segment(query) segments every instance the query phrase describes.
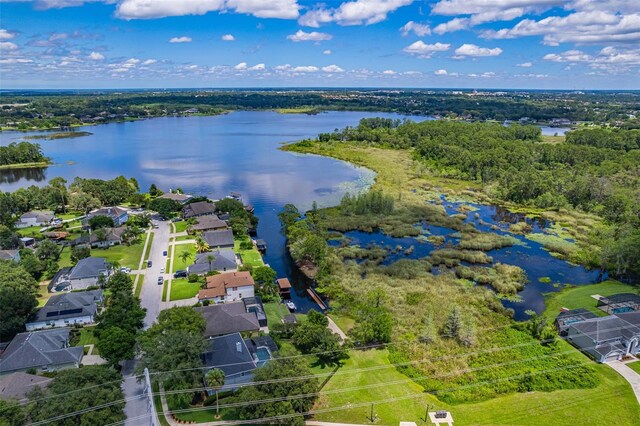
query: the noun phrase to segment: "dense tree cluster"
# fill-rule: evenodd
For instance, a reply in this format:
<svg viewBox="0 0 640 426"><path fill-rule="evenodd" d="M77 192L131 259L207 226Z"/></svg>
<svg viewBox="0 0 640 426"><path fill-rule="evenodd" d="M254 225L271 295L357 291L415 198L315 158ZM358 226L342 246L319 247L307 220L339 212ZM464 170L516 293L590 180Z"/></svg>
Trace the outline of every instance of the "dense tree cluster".
<svg viewBox="0 0 640 426"><path fill-rule="evenodd" d="M348 357L346 350L341 345L340 337L327 328L328 324L328 319L322 314L314 310L310 310L307 316L307 321L297 326L293 336L293 344L304 354L316 354L321 363L332 364L338 363L341 360Z"/></svg>
<svg viewBox="0 0 640 426"><path fill-rule="evenodd" d="M0 341L6 342L12 338L17 333L24 331L24 325L37 306L38 284L36 280L21 266L17 265L13 262L0 260Z"/></svg>
<svg viewBox="0 0 640 426"><path fill-rule="evenodd" d="M22 142L17 143L13 142L6 146L0 146L0 166L16 164L31 163L48 162L49 160L43 153L40 145L36 143Z"/></svg>
<svg viewBox="0 0 640 426"><path fill-rule="evenodd" d="M384 214L389 214L393 213L394 203L393 197L386 195L379 191L367 191L353 196L349 193L345 194L341 201L340 206L341 212L345 215Z"/></svg>
<svg viewBox="0 0 640 426"><path fill-rule="evenodd" d="M256 229L258 224L258 217L247 210L241 201L230 198L224 198L216 202L216 210L221 213L229 213L230 217L229 224L233 231L234 235L244 235L251 231Z"/></svg>

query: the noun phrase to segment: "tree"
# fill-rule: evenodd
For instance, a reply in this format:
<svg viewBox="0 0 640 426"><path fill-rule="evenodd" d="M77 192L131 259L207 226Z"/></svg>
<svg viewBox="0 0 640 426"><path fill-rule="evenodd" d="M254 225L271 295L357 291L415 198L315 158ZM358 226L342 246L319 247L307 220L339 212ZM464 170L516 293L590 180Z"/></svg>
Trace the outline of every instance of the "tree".
<svg viewBox="0 0 640 426"><path fill-rule="evenodd" d="M270 267L266 266L260 266L258 267L252 268L250 272L254 280L259 285L258 290L264 301L276 299L279 293L279 291L275 283L277 275L276 271Z"/></svg>
<svg viewBox="0 0 640 426"><path fill-rule="evenodd" d="M30 249L22 249L20 252L20 260L19 264L36 279L40 278L47 265L45 262L40 261Z"/></svg>
<svg viewBox="0 0 640 426"><path fill-rule="evenodd" d="M211 271L212 269L212 265L215 260L216 260L216 256L211 253L212 254L207 254L206 259L209 265L209 267L208 271Z"/></svg>
<svg viewBox="0 0 640 426"><path fill-rule="evenodd" d="M454 305L450 311L441 332L442 336L449 338L458 338L461 328L461 321L459 309L457 305Z"/></svg>
<svg viewBox="0 0 640 426"><path fill-rule="evenodd" d="M20 247L20 238L18 234L14 232L8 227L4 225L0 225L0 249L7 250L16 249Z"/></svg>
<svg viewBox="0 0 640 426"><path fill-rule="evenodd" d="M73 193L69 196L69 204L72 209L80 211L87 215L91 210L98 208L102 205L99 199L89 194L80 191Z"/></svg>
<svg viewBox="0 0 640 426"><path fill-rule="evenodd" d="M136 334L116 326L111 326L100 332L100 336L96 345L102 357L108 361L112 365L116 365L121 361L133 358L135 353L134 349L136 341Z"/></svg>
<svg viewBox="0 0 640 426"><path fill-rule="evenodd" d="M225 372L217 368L215 368L208 371L206 375L206 382L208 386L215 390L216 394L216 413L219 417L219 407L218 392L220 388L224 385L225 381Z"/></svg>
<svg viewBox="0 0 640 426"><path fill-rule="evenodd" d="M88 222L92 230L95 230L108 227L114 227L114 222L112 218L108 216L102 215L97 215L90 218Z"/></svg>
<svg viewBox="0 0 640 426"><path fill-rule="evenodd" d="M183 251L179 256L180 260L181 259L183 264L186 265L189 259L193 257L193 256L190 252L186 251Z"/></svg>
<svg viewBox="0 0 640 426"><path fill-rule="evenodd" d="M44 240L38 244L38 247L36 248L35 255L41 260L58 260L60 255L60 250L58 246L53 241L49 240Z"/></svg>
<svg viewBox="0 0 640 426"><path fill-rule="evenodd" d="M175 213L181 210L182 207L181 204L174 200L163 198L154 198L149 205L149 208L154 211L155 211L162 216L171 217L175 216Z"/></svg>
<svg viewBox="0 0 640 426"><path fill-rule="evenodd" d="M163 192L162 191L158 189L156 185L152 183L150 186L149 191L148 191L150 196L153 197L157 197L163 194Z"/></svg>
<svg viewBox="0 0 640 426"><path fill-rule="evenodd" d="M0 339L6 341L17 333L24 331L24 325L38 305L37 294L38 296L38 283L24 268L10 261L0 261Z"/></svg>
<svg viewBox="0 0 640 426"><path fill-rule="evenodd" d="M292 204L286 204L283 209L278 215L281 222L285 230L299 219L300 219L301 215L296 206Z"/></svg>
<svg viewBox="0 0 640 426"><path fill-rule="evenodd" d="M59 204L61 207L63 213L66 213L66 206L68 202L68 192L66 186L67 182L64 178L60 177L55 177L49 181L49 185L56 190L59 196Z"/></svg>
<svg viewBox="0 0 640 426"><path fill-rule="evenodd" d="M195 240L195 247L197 252L199 253L203 253L209 251L210 247L208 243L206 242L202 236L197 236Z"/></svg>
<svg viewBox="0 0 640 426"><path fill-rule="evenodd" d="M9 400L0 399L0 426L21 426L28 424L27 419L27 409L16 400L8 399Z"/></svg>
<svg viewBox="0 0 640 426"><path fill-rule="evenodd" d="M121 387L122 376L114 369L104 366L84 366L83 368L63 370L58 372L45 391L37 390L29 395L32 408L30 412L31 420L35 422L45 421L64 414L78 412L78 414L56 421L55 425L68 426L86 426L102 424L103 425L122 422L125 418L124 411L124 397ZM92 391L79 392L77 390L90 387ZM90 409L98 406L104 406L104 408Z"/></svg>
<svg viewBox="0 0 640 426"><path fill-rule="evenodd" d="M142 328L146 312L140 305L140 301L133 293L133 284L130 276L123 272L117 272L111 276L107 282L106 287L110 292L106 299L105 303L106 309L98 315L98 326L96 326L96 331L99 338L101 337L101 333L111 327L118 327L133 334Z"/></svg>
<svg viewBox="0 0 640 426"><path fill-rule="evenodd" d="M70 257L71 261L75 264L80 260L89 257L91 252L90 247L82 246L75 246L71 248L71 253Z"/></svg>

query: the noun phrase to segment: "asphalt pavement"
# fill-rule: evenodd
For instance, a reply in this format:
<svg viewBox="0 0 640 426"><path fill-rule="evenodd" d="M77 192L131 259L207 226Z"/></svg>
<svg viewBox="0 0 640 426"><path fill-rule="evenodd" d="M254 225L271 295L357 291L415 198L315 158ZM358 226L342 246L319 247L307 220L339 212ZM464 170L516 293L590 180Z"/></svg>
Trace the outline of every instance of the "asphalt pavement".
<svg viewBox="0 0 640 426"><path fill-rule="evenodd" d="M155 234L152 243L148 260L152 260L152 267L145 270L143 285L140 295L141 301L141 306L147 310L144 325L145 329L149 328L156 320L159 314L163 304L162 298L163 286L158 284L158 277L165 275L159 271L166 266L167 256L163 256L163 252L168 250L171 231L170 221L160 221L154 218L153 222L158 225L158 229L152 229Z"/></svg>

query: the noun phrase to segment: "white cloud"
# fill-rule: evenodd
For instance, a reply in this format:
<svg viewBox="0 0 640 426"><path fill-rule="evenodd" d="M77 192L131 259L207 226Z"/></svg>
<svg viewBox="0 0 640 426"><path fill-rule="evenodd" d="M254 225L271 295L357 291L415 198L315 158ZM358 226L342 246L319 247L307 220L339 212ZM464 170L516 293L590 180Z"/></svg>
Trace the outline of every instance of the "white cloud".
<svg viewBox="0 0 640 426"><path fill-rule="evenodd" d="M382 74L387 75L393 75L397 74L397 72L393 70L384 70L382 73Z"/></svg>
<svg viewBox="0 0 640 426"><path fill-rule="evenodd" d="M411 4L414 0L356 0L344 2L338 8L327 9L322 7L311 10L300 17L299 22L300 25L311 27L318 27L323 24L333 22L343 26L354 25L368 25L377 23L385 20L388 14L396 10L401 7Z"/></svg>
<svg viewBox="0 0 640 426"><path fill-rule="evenodd" d="M468 56L473 57L496 56L500 55L502 52L502 48L483 48L473 44L464 44L455 50L455 57L459 58Z"/></svg>
<svg viewBox="0 0 640 426"><path fill-rule="evenodd" d="M100 53L94 51L90 53L89 58L89 59L94 60L102 60L106 57Z"/></svg>
<svg viewBox="0 0 640 426"><path fill-rule="evenodd" d="M18 58L8 58L4 59L0 59L0 64L18 64L33 63L34 61L30 59Z"/></svg>
<svg viewBox="0 0 640 426"><path fill-rule="evenodd" d="M323 53L325 55L330 55L332 54L332 50L326 49L328 50L324 50Z"/></svg>
<svg viewBox="0 0 640 426"><path fill-rule="evenodd" d="M148 59L141 63L144 65L151 65L156 63L158 61L154 59Z"/></svg>
<svg viewBox="0 0 640 426"><path fill-rule="evenodd" d="M340 73L344 72L344 69L343 69L338 66L334 64L328 66L322 67L322 71L328 73Z"/></svg>
<svg viewBox="0 0 640 426"><path fill-rule="evenodd" d="M292 68L290 64L285 64L283 65L279 65L273 68L277 71L286 71Z"/></svg>
<svg viewBox="0 0 640 426"><path fill-rule="evenodd" d="M0 42L0 51L7 51L16 50L18 47L15 43L11 42Z"/></svg>
<svg viewBox="0 0 640 426"><path fill-rule="evenodd" d="M15 36L15 34L6 30L7 29L0 29L0 40L6 40L13 39Z"/></svg>
<svg viewBox="0 0 640 426"><path fill-rule="evenodd" d="M408 21L404 26L399 29L405 37L411 32L420 37L431 34L431 30L429 25L417 23L413 21Z"/></svg>
<svg viewBox="0 0 640 426"><path fill-rule="evenodd" d="M432 56L434 52L445 51L449 50L451 44L444 44L438 42L434 44L427 44L420 40L408 46L403 49L404 52L414 55L416 55L421 58L428 58Z"/></svg>
<svg viewBox="0 0 640 426"><path fill-rule="evenodd" d="M299 30L294 34L288 35L286 38L294 42L309 41L317 41L315 42L331 40L334 37L331 35L326 33L318 32L313 31L308 33L301 30Z"/></svg>
<svg viewBox="0 0 640 426"><path fill-rule="evenodd" d="M260 63L248 68L249 71L258 71L265 70L265 68L266 68L264 63Z"/></svg>
<svg viewBox="0 0 640 426"><path fill-rule="evenodd" d="M469 28L469 19L465 18L455 18L447 22L437 25L434 29L435 33L440 35L445 33L458 31L461 30L465 30Z"/></svg>
<svg viewBox="0 0 640 426"><path fill-rule="evenodd" d="M169 40L170 43L187 43L192 42L192 38L187 36L182 36L178 37L174 37Z"/></svg>
<svg viewBox="0 0 640 426"><path fill-rule="evenodd" d="M532 62L525 62L523 63L517 64L518 67L527 68L529 68L533 66Z"/></svg>
<svg viewBox="0 0 640 426"><path fill-rule="evenodd" d="M439 69L434 72L435 75L444 76L448 75L448 74L447 70L443 69Z"/></svg>
<svg viewBox="0 0 640 426"><path fill-rule="evenodd" d="M226 34L221 37L222 42L223 41L235 41L235 37L231 34Z"/></svg>
<svg viewBox="0 0 640 426"><path fill-rule="evenodd" d="M591 55L580 50L573 49L559 53L553 53L545 55L543 59L548 61L573 64L580 63L584 63L594 69L608 72L609 73L616 73L627 72L632 67L636 67L640 66L640 49L621 49L611 46L603 47L596 55Z"/></svg>
<svg viewBox="0 0 640 426"><path fill-rule="evenodd" d="M293 73L294 72L303 72L307 73L311 72L315 72L319 71L319 68L315 66L299 66L292 68Z"/></svg>
<svg viewBox="0 0 640 426"><path fill-rule="evenodd" d="M237 70L246 70L247 68L247 63L245 62L241 62L234 66L234 69Z"/></svg>
<svg viewBox="0 0 640 426"><path fill-rule="evenodd" d="M123 19L152 19L172 16L201 15L211 12L232 12L252 15L261 18L297 19L300 7L295 0L270 0L266 1L258 0L182 0L178 1L162 0L151 1L147 0L123 0L117 5L116 16Z"/></svg>

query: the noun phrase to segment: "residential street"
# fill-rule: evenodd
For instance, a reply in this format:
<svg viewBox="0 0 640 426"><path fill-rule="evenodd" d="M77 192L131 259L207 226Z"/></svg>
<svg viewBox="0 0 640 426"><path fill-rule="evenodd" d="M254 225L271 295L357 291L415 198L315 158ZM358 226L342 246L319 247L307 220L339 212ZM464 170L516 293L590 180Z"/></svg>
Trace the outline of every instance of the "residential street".
<svg viewBox="0 0 640 426"><path fill-rule="evenodd" d="M140 294L141 302L141 306L147 310L144 328L149 328L157 318L161 309L163 286L157 283L158 277L163 276L160 269L165 267L167 257L163 255L163 251L168 250L169 241L171 230L170 222L154 219L154 223L158 223L158 229L152 229L155 234L152 243L149 258L152 262L152 267L146 269L144 277L143 286Z"/></svg>
<svg viewBox="0 0 640 426"><path fill-rule="evenodd" d="M124 397L128 399L125 405L125 413L128 419L135 419L133 420L127 420L124 425L128 426L141 425L150 423L150 421L140 417L148 413L148 399L143 397L144 389L144 382L134 375L136 361L125 361L122 370L123 379L122 386ZM140 397L134 399L134 397Z"/></svg>

